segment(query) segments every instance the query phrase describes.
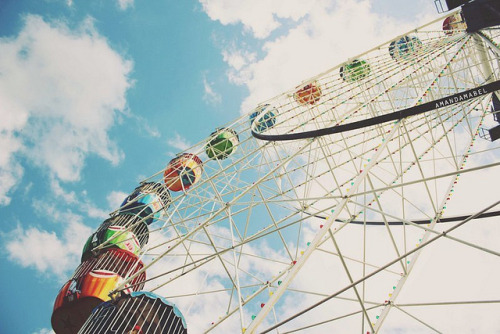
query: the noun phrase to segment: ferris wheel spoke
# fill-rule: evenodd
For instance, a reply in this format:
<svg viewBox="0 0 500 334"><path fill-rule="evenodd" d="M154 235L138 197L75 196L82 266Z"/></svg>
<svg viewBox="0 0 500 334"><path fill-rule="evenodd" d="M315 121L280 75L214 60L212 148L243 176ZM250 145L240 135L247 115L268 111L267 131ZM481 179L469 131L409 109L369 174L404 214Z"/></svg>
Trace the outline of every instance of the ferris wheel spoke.
<svg viewBox="0 0 500 334"><path fill-rule="evenodd" d="M466 301L447 301L439 302L417 303L402 303L394 304L399 306L400 307L412 307L433 306L438 306L457 305L461 305L482 304L491 304L500 303L500 300L468 300Z"/></svg>
<svg viewBox="0 0 500 334"><path fill-rule="evenodd" d="M273 216L272 212L269 207L269 205L265 202L264 197L260 189L261 188L257 188L259 192L259 194L263 201L265 207L267 211L268 215L271 220L273 226L276 228L278 227L277 223L274 217ZM293 260L293 256L290 251L282 234L281 231L277 230L277 232L285 250L290 258L291 262Z"/></svg>
<svg viewBox="0 0 500 334"><path fill-rule="evenodd" d="M386 218L386 216L381 204L378 196L374 196L375 202L377 205L379 209L381 214L388 234L397 256L400 257L400 253L393 234ZM369 174L367 174L367 179L368 183L373 190L374 187ZM402 260L400 262L402 270L406 275L406 268Z"/></svg>
<svg viewBox="0 0 500 334"><path fill-rule="evenodd" d="M288 330L284 332L281 332L281 334L287 334L301 332L308 329L316 327L333 322L364 313L363 310L358 310L360 311L357 311L346 314L323 321L319 322L316 322L310 325L301 327L300 328L296 328L292 330ZM376 309L382 306L382 304L374 306L373 306L366 308L366 311L371 311Z"/></svg>
<svg viewBox="0 0 500 334"><path fill-rule="evenodd" d="M406 136L407 136L409 144L410 144L411 152L413 154L414 162L416 165L420 174L420 179L425 179L425 176L423 171L422 166L418 158L419 158L417 154L413 143L410 138L408 130L403 121L403 128ZM431 208L435 208L433 209L436 210L436 204L435 204L429 189L428 181L424 181L423 184L425 188L425 190L431 205Z"/></svg>
<svg viewBox="0 0 500 334"><path fill-rule="evenodd" d="M364 266L369 267L374 269L378 269L381 267L380 266L367 262L366 259L360 260L344 255L343 257L346 262L351 262L361 264ZM338 253L331 251L323 249L319 246L317 249L318 252L322 252L335 256L339 257ZM384 272L392 274L398 276L400 276L401 273L389 269L385 269Z"/></svg>
<svg viewBox="0 0 500 334"><path fill-rule="evenodd" d="M353 279L347 266L343 256L337 243L334 236L331 231L332 230L328 230L330 239L331 239L333 243L346 273L351 284L353 283ZM364 301L361 297L356 286L352 286L361 307L364 316L362 320L364 324L364 317L366 317L367 320L370 327L373 332L374 330L372 323L368 314L365 307Z"/></svg>

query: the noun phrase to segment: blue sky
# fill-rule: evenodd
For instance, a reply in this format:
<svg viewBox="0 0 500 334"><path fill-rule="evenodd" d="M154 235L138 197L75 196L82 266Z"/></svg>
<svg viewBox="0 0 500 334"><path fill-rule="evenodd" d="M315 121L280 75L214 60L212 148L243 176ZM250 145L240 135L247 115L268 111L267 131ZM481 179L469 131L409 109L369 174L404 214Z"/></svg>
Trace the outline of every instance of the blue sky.
<svg viewBox="0 0 500 334"><path fill-rule="evenodd" d="M156 0L152 1L3 0L0 5L0 177L0 237L4 246L0 252L2 305L0 309L0 333L48 333L53 302L59 289L77 265L85 239L142 179L158 171L178 152L207 136L217 127L246 112L259 102L269 98L307 78L396 35L437 17L432 0L373 1L300 1L296 0L254 1L207 0L185 1Z"/></svg>

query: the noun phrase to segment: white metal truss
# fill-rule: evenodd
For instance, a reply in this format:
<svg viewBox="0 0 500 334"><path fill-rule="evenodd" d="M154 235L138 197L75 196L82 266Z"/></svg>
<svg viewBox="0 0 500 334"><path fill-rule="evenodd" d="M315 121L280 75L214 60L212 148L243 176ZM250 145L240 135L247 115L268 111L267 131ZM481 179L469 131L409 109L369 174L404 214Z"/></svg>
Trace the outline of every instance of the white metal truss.
<svg viewBox="0 0 500 334"><path fill-rule="evenodd" d="M479 129L495 126L490 108L491 93L479 96L407 118L326 136L289 141L263 141L253 138L248 114L224 126L235 131L239 137L237 149L225 159L209 159L205 151L209 137L185 151L199 156L203 163L202 177L188 189L172 194L172 200L163 217L150 227L149 243L141 255L146 267L124 281L119 290L144 271L148 274L145 286L177 304L195 331L222 333L238 331L249 333L267 332L288 333L303 331L324 333L339 328L352 333L376 333L386 326L396 326L401 316L414 327L433 332L450 332L451 325L445 321L438 322L434 312L421 312L422 307L459 309L457 315L479 305L499 308L500 289L492 288L488 295L470 296L467 285L453 297L424 293L416 280L430 261L426 254L445 254L466 251L485 263L486 269L476 277L481 285L493 263L499 264L500 247L489 242L488 235L499 232L493 218L479 219L498 207L497 197L485 202L486 189L473 186L486 178L491 189L498 190L499 144L479 139ZM394 39L395 43L406 37L414 43L404 46L392 57L388 51L391 41L349 60L264 103L273 106L276 120L262 132L272 135L303 132L357 122L432 101L500 80L499 29L494 27L471 35L462 30L443 32L439 20ZM301 103L293 95L308 83L320 87L321 95L318 101ZM346 79L346 67L356 61L364 61L363 75L350 80ZM163 182L163 170L144 181ZM446 223L441 222L457 214L470 217ZM426 272L438 284L446 285L447 281ZM460 234L467 226L474 226L474 233ZM342 66L344 77L338 74Z"/></svg>

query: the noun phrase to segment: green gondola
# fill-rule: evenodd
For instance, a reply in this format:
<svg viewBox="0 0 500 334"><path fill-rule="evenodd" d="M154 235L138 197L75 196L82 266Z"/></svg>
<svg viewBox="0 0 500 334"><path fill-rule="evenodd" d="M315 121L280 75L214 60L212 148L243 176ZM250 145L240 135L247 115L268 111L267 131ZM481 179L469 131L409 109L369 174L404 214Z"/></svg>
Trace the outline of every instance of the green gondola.
<svg viewBox="0 0 500 334"><path fill-rule="evenodd" d="M214 158L220 160L225 159L236 151L239 140L238 134L233 130L229 128L221 128L213 132L210 137L213 138L206 144L206 153L210 159Z"/></svg>
<svg viewBox="0 0 500 334"><path fill-rule="evenodd" d="M94 255L92 251L94 248L106 242L104 248L118 248L126 250L136 255L139 253L140 249L147 244L149 237L149 232L147 224L141 220L141 218L137 216L127 215L122 214L108 219L101 224L95 233L90 236L84 246L81 258L82 262Z"/></svg>
<svg viewBox="0 0 500 334"><path fill-rule="evenodd" d="M346 82L355 82L363 79L369 75L371 71L370 65L364 60L355 59L355 60L348 64L340 67L340 77Z"/></svg>

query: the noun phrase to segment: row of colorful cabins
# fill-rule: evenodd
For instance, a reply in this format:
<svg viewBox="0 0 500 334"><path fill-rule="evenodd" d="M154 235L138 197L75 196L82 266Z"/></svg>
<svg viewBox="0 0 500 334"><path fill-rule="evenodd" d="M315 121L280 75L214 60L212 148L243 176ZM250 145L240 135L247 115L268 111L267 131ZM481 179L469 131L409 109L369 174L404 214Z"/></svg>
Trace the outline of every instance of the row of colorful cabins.
<svg viewBox="0 0 500 334"><path fill-rule="evenodd" d="M169 333L176 334L187 333L186 321L176 306L161 296L143 290L146 279L146 273L139 254L149 241L149 225L162 217L170 202L170 196L167 189L160 183L149 182L141 184L126 198L117 214L105 220L88 239L84 246L80 264L71 277L60 290L55 301L51 321L54 331L58 334L87 333L98 334L112 333L143 334ZM127 278L131 278L124 286L123 283Z"/></svg>

